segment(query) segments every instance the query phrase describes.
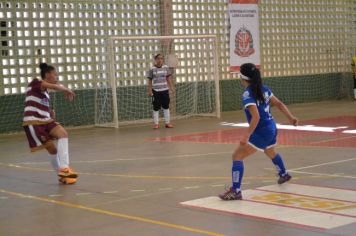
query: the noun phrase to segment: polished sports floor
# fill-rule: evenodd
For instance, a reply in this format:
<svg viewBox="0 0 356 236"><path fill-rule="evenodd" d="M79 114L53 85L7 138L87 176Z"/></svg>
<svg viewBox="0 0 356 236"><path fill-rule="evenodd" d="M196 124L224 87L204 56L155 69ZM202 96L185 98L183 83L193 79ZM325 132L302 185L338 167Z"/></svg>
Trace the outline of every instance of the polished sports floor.
<svg viewBox="0 0 356 236"><path fill-rule="evenodd" d="M243 201L224 202L215 197L230 185L231 156L246 126L243 111L223 113L221 119L200 117L174 121L175 129L152 130L151 125L123 126L118 129L102 128L70 129L69 133L71 165L80 174L77 185L68 186L59 184L44 151L33 154L29 152L24 133L0 136L0 235L86 236L91 235L144 235L153 236L194 235L295 236L340 235L354 236L356 231L356 100L291 105L290 109L300 120L300 126L296 128L288 125L285 119L276 109L272 110L279 126L278 151L282 156L293 180L279 187L275 170L270 160L261 153L257 153L245 160L245 174L243 182Z"/></svg>

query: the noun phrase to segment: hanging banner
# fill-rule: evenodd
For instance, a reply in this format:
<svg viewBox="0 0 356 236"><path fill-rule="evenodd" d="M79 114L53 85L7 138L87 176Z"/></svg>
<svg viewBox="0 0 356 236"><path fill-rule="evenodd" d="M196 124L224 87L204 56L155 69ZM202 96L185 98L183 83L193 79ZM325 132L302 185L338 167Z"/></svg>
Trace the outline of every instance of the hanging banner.
<svg viewBox="0 0 356 236"><path fill-rule="evenodd" d="M252 63L259 67L260 65L259 26L258 4L258 0L230 0L229 6L230 26L231 24L230 33L230 72L238 72L241 64L248 63Z"/></svg>

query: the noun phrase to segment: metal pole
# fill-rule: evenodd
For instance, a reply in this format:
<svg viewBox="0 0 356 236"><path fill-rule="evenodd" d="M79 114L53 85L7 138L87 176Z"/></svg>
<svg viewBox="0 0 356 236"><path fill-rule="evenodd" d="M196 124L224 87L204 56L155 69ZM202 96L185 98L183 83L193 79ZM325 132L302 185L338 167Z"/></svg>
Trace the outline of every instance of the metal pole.
<svg viewBox="0 0 356 236"><path fill-rule="evenodd" d="M113 38L109 38L108 40L109 46L109 53L108 51L109 59L109 74L112 92L113 119L114 127L117 128L118 128L118 112L117 93L116 88L117 90L115 75L114 59L115 60L114 56Z"/></svg>

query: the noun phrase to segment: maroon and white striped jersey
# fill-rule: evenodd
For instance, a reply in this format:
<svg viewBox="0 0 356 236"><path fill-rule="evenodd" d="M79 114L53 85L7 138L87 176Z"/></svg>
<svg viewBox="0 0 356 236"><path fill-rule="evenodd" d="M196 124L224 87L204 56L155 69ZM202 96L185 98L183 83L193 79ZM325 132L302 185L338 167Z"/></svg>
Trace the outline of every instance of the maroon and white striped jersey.
<svg viewBox="0 0 356 236"><path fill-rule="evenodd" d="M23 122L23 126L30 125L46 124L53 121L50 114L50 97L47 90L42 90L41 85L42 81L36 78L27 86L26 93L25 104Z"/></svg>

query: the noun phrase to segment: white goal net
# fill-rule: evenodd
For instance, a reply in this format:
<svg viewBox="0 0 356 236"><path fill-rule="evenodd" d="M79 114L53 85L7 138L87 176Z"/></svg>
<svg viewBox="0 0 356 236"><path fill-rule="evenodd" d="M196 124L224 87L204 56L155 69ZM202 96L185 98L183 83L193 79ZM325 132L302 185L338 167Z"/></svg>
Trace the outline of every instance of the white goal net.
<svg viewBox="0 0 356 236"><path fill-rule="evenodd" d="M147 73L154 63L153 55L160 52L165 58L165 64L169 66L172 73L172 77L176 92L170 95L171 99L170 106L172 119L194 116L220 116L219 81L217 42L216 36L208 35L190 35L188 36L153 36L131 37L110 37L107 42L106 54L103 58L101 73L102 81L96 89L95 121L97 126L108 126L117 127L122 124L152 121L152 104L147 92Z"/></svg>

